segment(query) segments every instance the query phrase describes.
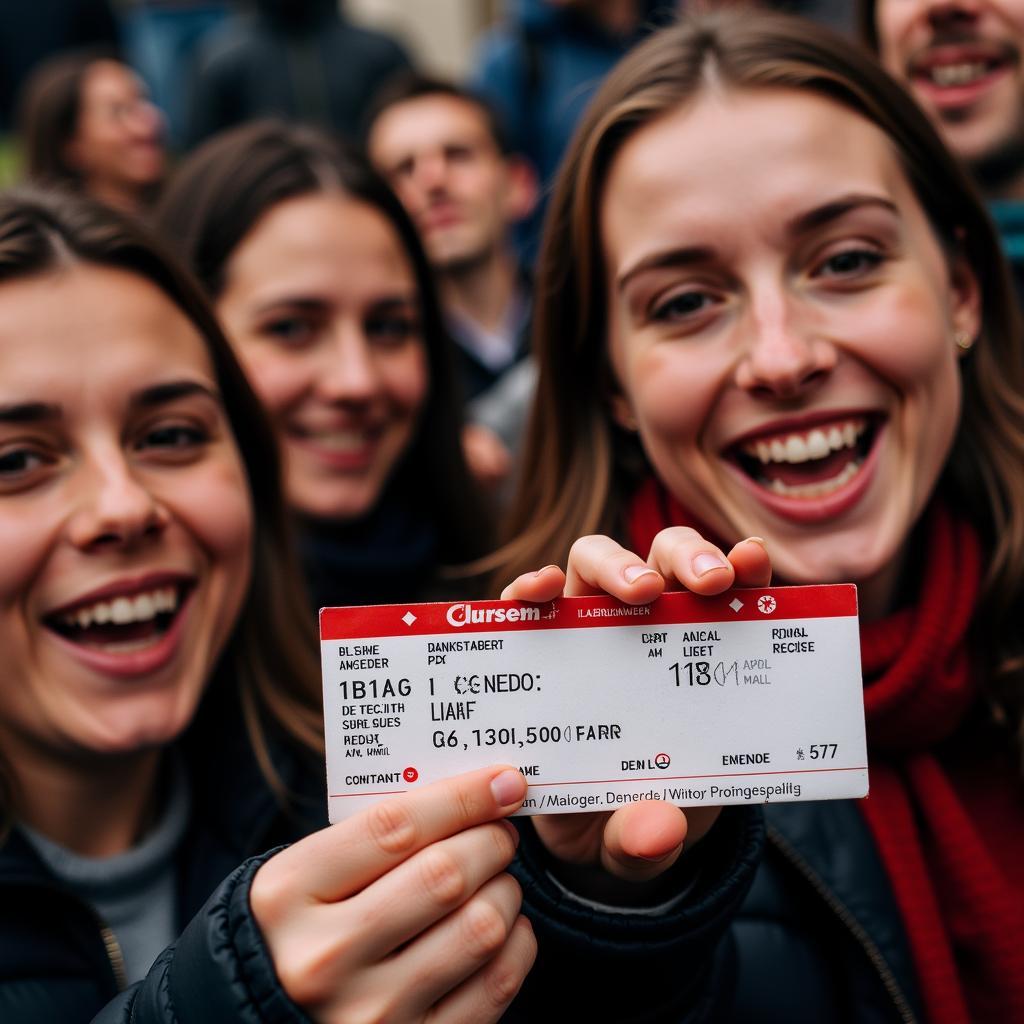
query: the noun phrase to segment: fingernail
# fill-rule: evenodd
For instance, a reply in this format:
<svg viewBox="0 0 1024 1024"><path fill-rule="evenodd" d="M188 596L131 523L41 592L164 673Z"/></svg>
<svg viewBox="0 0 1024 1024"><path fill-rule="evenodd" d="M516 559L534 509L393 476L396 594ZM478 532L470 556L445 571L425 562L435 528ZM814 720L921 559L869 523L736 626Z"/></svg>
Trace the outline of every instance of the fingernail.
<svg viewBox="0 0 1024 1024"><path fill-rule="evenodd" d="M692 568L695 575L699 578L717 569L722 569L727 567L725 561L720 557L709 552L705 552L694 556L692 563Z"/></svg>
<svg viewBox="0 0 1024 1024"><path fill-rule="evenodd" d="M763 548L767 549L767 544L764 538L757 536L751 536L746 538L744 542L753 542L759 545Z"/></svg>
<svg viewBox="0 0 1024 1024"><path fill-rule="evenodd" d="M519 803L525 794L526 786L525 778L517 771L509 768L493 778L490 785L494 797L500 807L507 807Z"/></svg>
<svg viewBox="0 0 1024 1024"><path fill-rule="evenodd" d="M641 565L634 565L628 567L623 570L623 576L627 583L631 584L640 578L646 575L655 573L655 570L649 567Z"/></svg>
<svg viewBox="0 0 1024 1024"><path fill-rule="evenodd" d="M550 564L538 570L532 574L536 577L539 577L550 569L556 568L557 570L558 566L554 564Z"/></svg>
<svg viewBox="0 0 1024 1024"><path fill-rule="evenodd" d="M658 863L667 859L671 854L655 856L650 856L638 855L638 859L642 860L649 863Z"/></svg>
<svg viewBox="0 0 1024 1024"><path fill-rule="evenodd" d="M518 830L510 821L502 819L500 822L508 831L516 847L518 847L520 840L520 834Z"/></svg>

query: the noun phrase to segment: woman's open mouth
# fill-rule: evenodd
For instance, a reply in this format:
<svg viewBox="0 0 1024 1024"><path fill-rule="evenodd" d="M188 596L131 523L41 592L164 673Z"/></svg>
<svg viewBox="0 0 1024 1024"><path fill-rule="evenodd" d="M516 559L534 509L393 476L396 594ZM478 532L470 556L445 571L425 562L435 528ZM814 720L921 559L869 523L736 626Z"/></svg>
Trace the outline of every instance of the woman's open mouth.
<svg viewBox="0 0 1024 1024"><path fill-rule="evenodd" d="M797 429L776 429L746 438L731 448L728 455L750 487L766 505L784 517L807 521L829 518L840 513L859 499L868 482L868 467L883 425L881 418L870 415L855 415L823 421Z"/></svg>
<svg viewBox="0 0 1024 1024"><path fill-rule="evenodd" d="M64 608L43 619L46 626L71 643L109 654L128 654L140 651L161 641L173 627L192 587L190 583L180 582L153 586L128 594L121 594Z"/></svg>

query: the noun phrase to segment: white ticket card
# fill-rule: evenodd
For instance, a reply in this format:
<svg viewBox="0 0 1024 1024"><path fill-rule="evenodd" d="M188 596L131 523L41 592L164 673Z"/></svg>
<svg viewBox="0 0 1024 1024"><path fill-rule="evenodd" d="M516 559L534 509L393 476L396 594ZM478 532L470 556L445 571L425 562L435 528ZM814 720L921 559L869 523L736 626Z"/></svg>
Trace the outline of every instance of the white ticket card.
<svg viewBox="0 0 1024 1024"><path fill-rule="evenodd" d="M489 764L506 763L520 767L530 784L521 815L610 809L641 799L662 799L681 806L863 797L868 783L856 591L853 585L740 589L710 598L674 591L645 606L627 606L607 596L564 598L539 606L506 600L322 609L320 621L330 820L337 821L368 805L435 780Z"/></svg>

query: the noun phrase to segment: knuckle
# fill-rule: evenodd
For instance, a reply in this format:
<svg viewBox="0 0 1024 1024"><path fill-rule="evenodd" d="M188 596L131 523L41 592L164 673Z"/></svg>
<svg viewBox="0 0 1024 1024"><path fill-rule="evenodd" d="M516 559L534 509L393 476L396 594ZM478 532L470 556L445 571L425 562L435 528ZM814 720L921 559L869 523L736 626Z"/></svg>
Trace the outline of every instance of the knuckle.
<svg viewBox="0 0 1024 1024"><path fill-rule="evenodd" d="M462 823L464 828L466 823L477 821L481 817L483 810L478 794L472 789L458 784L452 791L453 811L456 820Z"/></svg>
<svg viewBox="0 0 1024 1024"><path fill-rule="evenodd" d="M422 885L431 898L441 905L458 904L465 893L467 884L465 875L459 863L448 853L439 849L426 851L422 859L420 869Z"/></svg>
<svg viewBox="0 0 1024 1024"><path fill-rule="evenodd" d="M468 952L475 958L490 957L499 951L506 941L508 932L505 920L495 906L489 902L481 899L468 904L462 917L462 928Z"/></svg>
<svg viewBox="0 0 1024 1024"><path fill-rule="evenodd" d="M415 846L417 838L417 830L413 815L400 799L376 804L367 811L367 828L372 839L381 851L389 855L400 855L409 853Z"/></svg>
<svg viewBox="0 0 1024 1024"><path fill-rule="evenodd" d="M575 561L592 553L595 548L607 539L601 535L592 534L579 537L572 545L570 549L570 559Z"/></svg>
<svg viewBox="0 0 1024 1024"><path fill-rule="evenodd" d="M333 950L323 944L305 940L289 953L276 959L275 967L281 986L294 1002L303 1007L317 1006L330 998L336 987L337 983Z"/></svg>
<svg viewBox="0 0 1024 1024"><path fill-rule="evenodd" d="M508 865L516 854L516 845L507 828L501 825L496 824L487 826L487 833L493 844L499 862Z"/></svg>
<svg viewBox="0 0 1024 1024"><path fill-rule="evenodd" d="M500 1009L509 1004L518 992L525 978L528 965L520 962L511 963L499 962L492 965L485 970L483 977L485 997L494 1009Z"/></svg>
<svg viewBox="0 0 1024 1024"><path fill-rule="evenodd" d="M296 894L289 873L275 856L261 866L255 874L250 889L250 906L257 921L265 927L280 923L294 906Z"/></svg>
<svg viewBox="0 0 1024 1024"><path fill-rule="evenodd" d="M337 1018L336 1024L389 1024L397 1019L394 997L388 994L368 997L357 1002L346 1005Z"/></svg>

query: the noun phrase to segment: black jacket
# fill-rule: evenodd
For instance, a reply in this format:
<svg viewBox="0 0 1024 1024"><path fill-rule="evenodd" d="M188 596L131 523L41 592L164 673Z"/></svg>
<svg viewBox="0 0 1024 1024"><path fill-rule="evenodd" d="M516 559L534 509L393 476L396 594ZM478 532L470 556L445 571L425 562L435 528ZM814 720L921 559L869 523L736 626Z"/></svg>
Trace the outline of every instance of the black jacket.
<svg viewBox="0 0 1024 1024"><path fill-rule="evenodd" d="M749 821L728 810L696 852L703 858L698 873L711 872L712 887L692 892L680 907L650 920L635 918L631 944L625 948L621 926L617 941L611 940L603 921L567 907L556 886L543 880L542 855L533 848L535 885L525 886L527 907L542 947L568 949L568 960L541 956L527 984L545 990L547 1020L579 1020L594 1024L689 1024L700 1021L764 1024L869 1024L923 1020L909 949L888 881L862 818L853 801L769 805L765 810L767 842L762 846ZM753 857L756 868L752 888L743 878ZM733 874L721 875L721 864L733 864Z"/></svg>
<svg viewBox="0 0 1024 1024"><path fill-rule="evenodd" d="M191 789L192 814L177 858L179 927L184 928L223 880L248 857L297 838L326 823L326 794L323 764L302 756L291 745L275 741L272 754L284 782L295 794L295 812L282 813L258 769L233 700L219 708L211 696L181 746ZM0 1020L6 1024L71 1024L89 1021L123 988L121 957L112 933L87 905L63 888L15 829L0 849ZM190 984L191 969L179 962L174 971L183 984ZM179 1018L188 1021L233 1019L215 1016ZM114 1006L102 1020L120 1020ZM195 978L204 977L203 965L197 965ZM122 995L115 1006L127 1006L129 1001ZM171 1020L175 1018L149 1017L142 1020Z"/></svg>

